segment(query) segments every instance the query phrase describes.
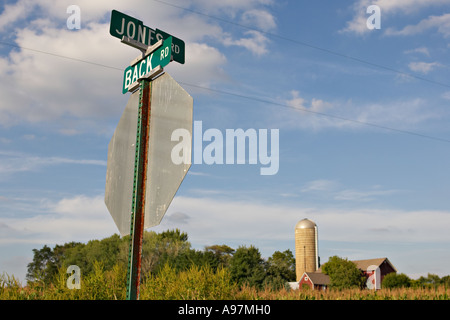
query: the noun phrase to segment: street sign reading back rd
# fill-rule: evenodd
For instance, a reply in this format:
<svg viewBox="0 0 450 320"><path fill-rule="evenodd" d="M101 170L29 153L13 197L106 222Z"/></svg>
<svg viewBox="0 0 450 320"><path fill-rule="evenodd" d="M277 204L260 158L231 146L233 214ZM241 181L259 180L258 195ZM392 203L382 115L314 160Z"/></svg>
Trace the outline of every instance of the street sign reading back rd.
<svg viewBox="0 0 450 320"><path fill-rule="evenodd" d="M159 29L154 30L149 27L144 25L142 21L127 15L116 10L112 10L110 25L110 34L115 37L120 39L124 36L150 46L162 39L164 40L171 36L171 35ZM172 36L172 54L173 60L183 64L185 63L185 44L183 40Z"/></svg>
<svg viewBox="0 0 450 320"><path fill-rule="evenodd" d="M130 66L125 69L124 74L122 92L124 94L128 92L129 87L139 79L152 70L158 66L164 67L170 62L172 43L172 36L163 41L162 46L157 49L152 53L144 58L134 65Z"/></svg>

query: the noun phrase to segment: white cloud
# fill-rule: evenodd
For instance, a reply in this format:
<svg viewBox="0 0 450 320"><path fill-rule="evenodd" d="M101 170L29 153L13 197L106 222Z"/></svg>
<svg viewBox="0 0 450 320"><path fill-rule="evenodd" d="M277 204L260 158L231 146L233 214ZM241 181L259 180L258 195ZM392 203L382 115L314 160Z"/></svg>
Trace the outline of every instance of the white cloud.
<svg viewBox="0 0 450 320"><path fill-rule="evenodd" d="M175 212L167 216L166 219L170 223L176 225L180 225L180 227L188 223L190 219L190 217L186 214L182 212Z"/></svg>
<svg viewBox="0 0 450 320"><path fill-rule="evenodd" d="M0 58L7 71L0 79L1 86L0 93L3 98L0 107L0 125L7 126L22 122L44 122L56 120L61 120L60 126L66 130L80 128L80 123L95 125L95 121L110 117L119 111L120 107L115 100L113 93L120 92L121 80L121 71L71 60L29 50L23 49L18 51L14 49L7 58ZM51 27L51 21L46 21L46 27L41 31L26 29L17 30L17 44L25 48L30 48L109 66L120 66L119 60L126 61L130 60L130 52L104 35L108 32L106 25L92 23L77 32L72 32L66 29L56 29ZM114 56L107 53L115 52Z"/></svg>
<svg viewBox="0 0 450 320"><path fill-rule="evenodd" d="M226 37L222 40L225 46L236 46L243 47L247 49L254 54L258 56L262 55L268 52L267 46L270 40L259 31L250 30L243 33L247 36L247 37L236 40L231 37Z"/></svg>
<svg viewBox="0 0 450 320"><path fill-rule="evenodd" d="M300 93L296 90L291 91L292 98L285 101L286 105L294 109L302 110L318 114L324 114L328 111L333 109L335 107L331 103L324 101L320 99L313 98L309 104L304 98L300 97Z"/></svg>
<svg viewBox="0 0 450 320"><path fill-rule="evenodd" d="M409 54L418 53L425 55L429 57L430 56L430 52L429 52L428 48L424 47L420 47L418 48L417 48L405 51L405 53Z"/></svg>
<svg viewBox="0 0 450 320"><path fill-rule="evenodd" d="M110 121L119 118L128 97L120 93L122 82L122 68L136 56L136 50L121 44L119 40L109 35L109 18L112 7L143 20L146 25L164 30L184 40L186 44L186 62L183 66L173 62L165 69L181 81L209 87L213 84L229 80L225 68L227 61L225 55L216 48L203 42L207 39L218 41L227 46L238 46L259 56L267 52L268 38L256 31L247 31L237 36L223 30L214 20L156 2L151 5L143 1L133 0L126 3L116 0L107 3L84 0L76 2L81 10L82 29L76 31L67 29L66 20L69 16L66 11L71 1L50 2L43 0L32 1L20 0L12 5L8 5L0 15L0 21L6 21L4 26L14 30L14 41L21 49L13 48L8 56L0 57L0 68L4 71L0 80L0 125L7 127L23 123L51 123L61 134L72 135L94 130L99 133L110 133ZM273 16L263 8L273 1L229 1L217 2L215 8L230 8L242 17L242 21L264 30L275 28L276 24ZM202 1L195 1L187 4L198 5ZM190 92L197 90L190 88Z"/></svg>
<svg viewBox="0 0 450 320"><path fill-rule="evenodd" d="M304 98L300 97L300 92L296 90L291 90L290 95L291 93L292 97L291 99L286 101L288 106L292 107L293 108L303 108L307 107L305 105L306 101Z"/></svg>
<svg viewBox="0 0 450 320"><path fill-rule="evenodd" d="M375 0L377 1L369 0L361 0L360 3L367 7L371 4L377 5L381 8L383 12L388 13L392 13L399 12L407 14L410 14L418 11L425 7L437 6L442 5L448 4L448 1L444 0Z"/></svg>
<svg viewBox="0 0 450 320"><path fill-rule="evenodd" d="M318 179L320 180L316 180L308 182L301 190L301 192L322 191L329 191L334 189L337 187L337 183L334 181L323 179Z"/></svg>
<svg viewBox="0 0 450 320"><path fill-rule="evenodd" d="M102 160L86 159L73 159L61 157L44 157L27 154L16 152L0 151L0 176L8 176L18 172L36 171L48 166L52 166L68 164L75 165L87 165L106 166L106 161Z"/></svg>
<svg viewBox="0 0 450 320"><path fill-rule="evenodd" d="M450 100L450 91L448 91L442 94L442 98L447 99L445 100Z"/></svg>
<svg viewBox="0 0 450 320"><path fill-rule="evenodd" d="M35 5L34 1L30 0L20 0L13 4L7 4L4 6L0 21L0 31L4 31L6 29L12 24L18 21L22 20L34 9Z"/></svg>
<svg viewBox="0 0 450 320"><path fill-rule="evenodd" d="M384 189L380 186L374 186L368 189L357 189L359 190L344 188L336 181L324 179L318 179L307 183L299 190L303 193L313 193L321 199L334 200L341 202L364 202L375 201L381 197L388 196L400 193L400 190Z"/></svg>
<svg viewBox="0 0 450 320"><path fill-rule="evenodd" d="M93 216L95 218L99 218L104 211L105 213L105 206L104 201L102 196L89 197L85 195L79 195L69 198L64 198L55 203L51 202L47 203L46 207L47 206L51 212L58 214L64 217L75 218L85 218Z"/></svg>
<svg viewBox="0 0 450 320"><path fill-rule="evenodd" d="M450 14L448 13L440 16L431 16L425 19L421 20L418 24L414 25L409 25L400 30L396 30L393 28L388 28L385 33L387 35L396 36L407 36L414 35L426 32L430 29L435 29L445 37L447 38L450 37Z"/></svg>
<svg viewBox="0 0 450 320"><path fill-rule="evenodd" d="M200 198L176 197L173 202L167 214L169 216L182 210L184 221L182 228L189 236L191 242L207 245L221 243L250 243L263 242L269 239L274 242L279 241L293 241L295 223L304 218L309 218L315 221L319 227L321 240L354 242L401 241L413 243L418 242L450 242L450 236L447 230L450 220L450 212L440 211L413 211L370 209L335 209L331 208L319 209L299 205L291 206L284 206L279 204L269 205L253 201L247 202L220 200L215 200L211 198ZM164 220L156 230L162 230L178 227L168 219ZM380 234L379 230L385 231Z"/></svg>
<svg viewBox="0 0 450 320"><path fill-rule="evenodd" d="M440 118L438 114L431 110L425 100L417 98L416 99L383 102L372 102L356 103L350 100L346 101L335 101L331 102L313 98L309 102L300 96L298 91L293 90L291 93L292 98L284 100L283 104L290 106L293 110L282 113L270 113L271 121L281 127L319 130L329 128L333 128L337 129L344 128L364 129L369 128L364 123L391 127L404 130L412 127L416 128L418 123L423 123L428 120Z"/></svg>
<svg viewBox="0 0 450 320"><path fill-rule="evenodd" d="M366 25L367 20L370 16L366 10L371 5L376 5L380 7L381 11L381 19L382 21L392 14L411 14L417 12L423 8L448 4L448 0L359 0L352 5L352 9L354 12L354 16L351 21L347 21L347 26L340 31L345 32L354 33L360 35L370 32ZM391 31L387 31L388 34Z"/></svg>
<svg viewBox="0 0 450 320"><path fill-rule="evenodd" d="M247 26L252 27L259 29L263 31L268 31L273 30L276 26L275 18L272 14L265 10L257 9L253 9L247 11L243 13L242 18L242 23Z"/></svg>
<svg viewBox="0 0 450 320"><path fill-rule="evenodd" d="M396 101L385 103L371 103L360 108L361 110L356 114L358 121L381 125L390 126L399 129L417 128L417 125L431 119L437 119L441 116L430 110L426 100L418 98L414 99L411 99L407 101Z"/></svg>
<svg viewBox="0 0 450 320"><path fill-rule="evenodd" d="M399 192L398 190L368 190L364 191L347 189L348 190L343 190L338 192L334 195L334 199L341 201L349 201L364 202L373 201L377 199L378 197L383 196L391 195L395 194Z"/></svg>
<svg viewBox="0 0 450 320"><path fill-rule="evenodd" d="M173 201L161 225L151 229L157 232L168 229L179 228L188 233L190 241L205 245L221 243L250 243L269 239L273 241L285 241L293 238L293 229L298 221L306 217L315 221L321 230L321 240L356 242L370 241L441 242L450 242L450 236L446 228L450 223L450 212L440 211L409 211L382 209L335 209L331 208L319 209L299 205L289 206L277 204L270 205L256 201L218 200L211 198L194 198L178 196ZM41 207L47 213L25 218L0 218L0 244L26 243L48 244L72 241L85 241L106 237L117 232L115 225L104 204L103 195L89 197L82 194L57 201L43 201ZM385 230L382 234L376 231L381 229Z"/></svg>
<svg viewBox="0 0 450 320"><path fill-rule="evenodd" d="M354 33L358 35L361 35L366 33L370 31L372 31L367 28L367 20L369 16L361 14L360 14L356 16L351 20L347 22L347 25L344 29L340 30L341 34L343 32L349 32Z"/></svg>
<svg viewBox="0 0 450 320"><path fill-rule="evenodd" d="M120 93L122 81L122 68L136 56L136 50L121 44L119 40L109 35L109 21L105 23L95 22L103 16L111 13L109 7L84 1L79 2L82 18L82 28L77 31L68 30L65 26L65 20L68 16L65 10L67 6L64 2L50 5L49 1L36 1L35 6L46 12L46 18L38 18L22 26L17 25L15 43L25 49L13 49L7 57L0 57L0 66L4 71L0 80L0 95L2 99L0 106L0 126L10 126L22 123L54 122L63 134L76 134L86 130L95 130L100 133L108 129L108 120L119 118L127 97ZM153 10L151 16L157 16L156 21L173 21L174 28L169 28L166 22L157 27L176 33L183 28L182 38L187 42L186 55L186 64L169 67L181 82L185 79L204 86L227 78L223 67L226 63L226 57L215 48L199 42L188 42L192 39L202 40L204 36L217 36L221 29L192 16L178 17L179 12L174 8L162 6L158 13ZM11 13L17 11L27 15L27 2L20 1L14 5L14 10L5 11L0 15L1 19L8 18L12 23L19 18ZM184 18L193 28L190 36L191 29L180 27ZM70 57L76 60L67 59L63 57Z"/></svg>
<svg viewBox="0 0 450 320"><path fill-rule="evenodd" d="M227 59L219 50L204 43L191 43L186 49L186 63L182 67L172 64L165 68L179 83L185 82L204 87L209 87L214 83L224 81L229 78L224 69ZM197 92L195 88L189 87L184 88L189 92ZM197 91L204 93L204 89L201 91Z"/></svg>
<svg viewBox="0 0 450 320"><path fill-rule="evenodd" d="M224 13L234 18L240 11L250 10L254 8L258 8L271 5L275 2L272 0L248 0L244 1L240 0L195 0L191 3L200 9L201 7L202 12L206 12L211 14Z"/></svg>
<svg viewBox="0 0 450 320"><path fill-rule="evenodd" d="M40 212L40 214L26 217L4 217L0 218L0 227L3 232L0 233L0 244L7 244L12 245L21 243L38 244L62 244L66 242L75 241L85 242L94 239L100 239L111 235L117 232L113 221L104 203L104 196L99 196L90 197L83 195L78 195L70 198L64 198L58 201L43 200L36 204L35 212Z"/></svg>
<svg viewBox="0 0 450 320"><path fill-rule="evenodd" d="M275 17L263 7L273 4L272 0L262 0L240 1L231 0L225 1L209 1L199 0L194 3L201 6L202 10L214 14L230 14L230 21L235 20L240 20L240 25L247 27L248 30L243 32L242 37L232 35L227 31L216 32L214 36L226 46L236 46L244 48L248 50L257 56L262 55L268 52L267 46L270 41L262 32L267 32L276 28L276 24Z"/></svg>
<svg viewBox="0 0 450 320"><path fill-rule="evenodd" d="M442 65L436 62L429 63L425 62L410 62L408 66L410 69L411 70L415 72L419 72L425 74L429 73L431 71L435 68L440 66Z"/></svg>

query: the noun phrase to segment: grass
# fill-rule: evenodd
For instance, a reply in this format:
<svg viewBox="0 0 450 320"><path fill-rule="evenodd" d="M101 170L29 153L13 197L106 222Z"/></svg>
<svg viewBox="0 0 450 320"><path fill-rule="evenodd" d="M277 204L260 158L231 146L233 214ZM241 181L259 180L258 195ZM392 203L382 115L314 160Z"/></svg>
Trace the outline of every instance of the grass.
<svg viewBox="0 0 450 320"><path fill-rule="evenodd" d="M236 299L243 299L284 300L449 300L449 290L444 286L440 286L435 288L405 288L373 290L363 289L351 289L337 290L329 289L325 291L319 290L290 290L282 289L277 291L267 290L257 290L253 288L242 288L237 294Z"/></svg>
<svg viewBox="0 0 450 320"><path fill-rule="evenodd" d="M445 286L422 288L407 288L372 290L363 289L327 290L326 291L305 289L299 290L290 290L286 289L274 290L267 288L261 290L246 286L239 288L231 279L229 272L225 269L215 271L207 267L193 267L186 271L177 273L170 266L165 266L158 274L145 277L140 287L140 299L159 300L449 300L449 289ZM61 268L53 283L49 285L39 282L34 282L24 286L13 276L5 274L0 275L0 300L124 300L126 296L126 271L117 265L106 272L101 262L94 263L93 273L81 277L81 289L67 289L67 283L68 275L65 268Z"/></svg>

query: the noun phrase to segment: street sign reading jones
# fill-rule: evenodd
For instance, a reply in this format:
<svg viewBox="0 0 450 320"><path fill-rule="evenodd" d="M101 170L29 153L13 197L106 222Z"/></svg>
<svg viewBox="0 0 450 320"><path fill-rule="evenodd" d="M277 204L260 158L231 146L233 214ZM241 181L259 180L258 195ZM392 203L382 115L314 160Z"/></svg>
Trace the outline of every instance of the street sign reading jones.
<svg viewBox="0 0 450 320"><path fill-rule="evenodd" d="M171 36L171 35L159 29L154 30L144 25L142 21L127 15L116 10L112 10L110 25L110 34L115 37L120 39L124 36L150 46L162 39L164 40ZM183 40L172 36L172 52L173 60L183 64L185 63L185 44Z"/></svg>

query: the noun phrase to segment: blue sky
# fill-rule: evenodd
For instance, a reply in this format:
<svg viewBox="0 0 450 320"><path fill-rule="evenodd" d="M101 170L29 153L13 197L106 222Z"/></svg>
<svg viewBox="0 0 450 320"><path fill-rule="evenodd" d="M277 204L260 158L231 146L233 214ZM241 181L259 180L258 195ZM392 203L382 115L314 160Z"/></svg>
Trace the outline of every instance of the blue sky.
<svg viewBox="0 0 450 320"><path fill-rule="evenodd" d="M294 226L300 219L309 218L317 223L319 231L319 253L322 263L334 254L351 260L388 257L398 270L414 278L430 273L450 275L450 209L449 204L450 108L450 4L448 0L274 1L270 0L108 1L78 1L18 0L3 2L0 11L0 270L24 279L27 265L32 259L32 249L73 241L85 242L110 236L118 231L104 203L105 181L108 145L129 96L121 93L123 70L138 53L109 34L109 20L113 8L139 19L147 26L167 31L186 42L186 61L184 65L173 62L164 69L194 97L194 121L202 121L203 129L279 129L279 171L274 175L260 175L260 164L220 165L193 164L160 225L151 229L155 231L177 228L188 233L190 242L197 250L211 244L255 245L266 258L276 250L294 250ZM67 6L77 4L81 13L81 29L67 29ZM368 30L368 5L378 5L381 10L381 29Z"/></svg>

